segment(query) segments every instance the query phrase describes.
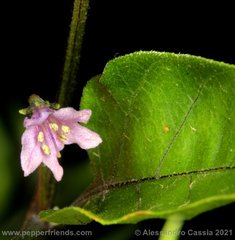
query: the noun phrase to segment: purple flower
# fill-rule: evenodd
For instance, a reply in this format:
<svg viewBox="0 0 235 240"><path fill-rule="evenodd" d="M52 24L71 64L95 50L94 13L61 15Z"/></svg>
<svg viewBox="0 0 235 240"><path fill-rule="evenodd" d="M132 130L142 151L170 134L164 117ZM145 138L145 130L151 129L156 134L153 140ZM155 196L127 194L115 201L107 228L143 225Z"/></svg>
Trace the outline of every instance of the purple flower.
<svg viewBox="0 0 235 240"><path fill-rule="evenodd" d="M23 112L31 113L31 117L26 117L24 121L24 126L26 129L22 136L21 166L24 172L24 176L28 176L30 174L43 162L52 172L56 180L60 181L63 175L63 169L58 162L58 158L60 158L60 152L64 147L65 144L70 144L77 143L81 148L86 149L94 148L100 144L102 140L98 134L78 124L78 122L83 123L87 123L91 115L91 110L85 110L77 111L71 107L63 108L56 110L50 107L53 105L46 101L44 101L36 95L31 95L30 107L25 110L21 110L21 114Z"/></svg>

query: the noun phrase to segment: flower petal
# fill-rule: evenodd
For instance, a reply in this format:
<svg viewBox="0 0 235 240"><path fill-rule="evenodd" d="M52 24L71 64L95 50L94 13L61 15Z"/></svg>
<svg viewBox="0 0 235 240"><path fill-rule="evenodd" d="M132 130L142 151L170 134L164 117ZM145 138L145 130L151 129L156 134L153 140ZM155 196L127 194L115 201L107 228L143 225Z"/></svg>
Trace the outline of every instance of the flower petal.
<svg viewBox="0 0 235 240"><path fill-rule="evenodd" d="M49 156L44 157L43 162L52 172L55 178L58 182L61 181L63 174L63 169L60 165L57 158L57 154L51 153L51 155Z"/></svg>
<svg viewBox="0 0 235 240"><path fill-rule="evenodd" d="M93 148L99 145L102 141L101 137L96 133L78 124L74 124L71 126L71 133L67 135L68 139L66 143L65 141L65 144L77 143L82 149L88 149Z"/></svg>
<svg viewBox="0 0 235 240"><path fill-rule="evenodd" d="M24 172L24 176L28 176L30 174L39 166L43 159L43 155L40 149L40 144L38 144L37 139L37 130L36 128L32 126L25 130L25 131L22 136L22 149L20 159L21 157L21 165Z"/></svg>
<svg viewBox="0 0 235 240"><path fill-rule="evenodd" d="M91 115L92 111L88 109L78 111L71 107L66 107L68 108L62 108L54 112L53 115L54 117L64 121L66 122L67 121L76 122L87 123Z"/></svg>
<svg viewBox="0 0 235 240"><path fill-rule="evenodd" d="M59 151L63 149L64 145L58 138L58 136L48 127L49 128L45 131L44 129L45 143L49 150L49 155L45 154L44 155L43 162L52 172L56 180L59 181L62 179L63 173L63 169L60 165L58 161L58 155L60 154Z"/></svg>
<svg viewBox="0 0 235 240"><path fill-rule="evenodd" d="M42 123L47 119L49 115L53 113L54 111L46 107L47 108L41 108L37 110L34 111L33 114L31 118L26 117L24 121L24 127L29 128L27 127L38 125Z"/></svg>

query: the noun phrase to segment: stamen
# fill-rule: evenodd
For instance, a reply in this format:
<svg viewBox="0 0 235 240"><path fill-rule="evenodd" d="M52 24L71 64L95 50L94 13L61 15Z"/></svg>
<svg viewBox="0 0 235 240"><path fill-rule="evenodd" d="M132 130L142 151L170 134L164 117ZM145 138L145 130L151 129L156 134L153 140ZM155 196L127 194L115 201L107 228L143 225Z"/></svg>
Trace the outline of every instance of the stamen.
<svg viewBox="0 0 235 240"><path fill-rule="evenodd" d="M46 155L50 155L51 153L49 146L47 144L43 144L41 147L43 151Z"/></svg>
<svg viewBox="0 0 235 240"><path fill-rule="evenodd" d="M61 127L63 132L66 134L69 134L70 132L70 128L66 125L62 125L62 127Z"/></svg>
<svg viewBox="0 0 235 240"><path fill-rule="evenodd" d="M61 155L59 151L57 154L58 159L59 158L61 158Z"/></svg>
<svg viewBox="0 0 235 240"><path fill-rule="evenodd" d="M42 131L41 130L38 134L38 138L37 136L38 142L41 142L41 144L44 140L44 135Z"/></svg>
<svg viewBox="0 0 235 240"><path fill-rule="evenodd" d="M57 124L55 123L49 123L49 126L52 130L57 131L58 131L59 128Z"/></svg>
<svg viewBox="0 0 235 240"><path fill-rule="evenodd" d="M67 141L67 137L65 135L61 134L62 135L59 135L60 140L63 142Z"/></svg>

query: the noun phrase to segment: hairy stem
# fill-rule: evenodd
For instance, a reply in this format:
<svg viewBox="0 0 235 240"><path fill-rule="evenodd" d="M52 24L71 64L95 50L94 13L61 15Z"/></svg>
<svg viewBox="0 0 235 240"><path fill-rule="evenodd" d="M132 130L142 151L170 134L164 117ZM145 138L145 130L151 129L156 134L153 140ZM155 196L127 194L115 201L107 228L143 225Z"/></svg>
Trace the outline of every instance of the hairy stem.
<svg viewBox="0 0 235 240"><path fill-rule="evenodd" d="M65 60L62 83L60 89L59 100L59 104L62 105L67 104L72 93L72 88L75 84L76 79L76 75L80 59L82 41L84 33L86 19L89 6L89 0L75 0L74 5L71 23ZM52 203L54 193L55 181L49 169L45 167L41 166L39 169L38 188L36 196L37 206L39 211L41 210L50 208Z"/></svg>
<svg viewBox="0 0 235 240"><path fill-rule="evenodd" d="M76 85L76 79L81 56L81 50L84 33L86 20L89 7L89 0L74 0L74 6L68 41L64 66L61 86L58 100L61 105L67 105L69 102L74 89Z"/></svg>
<svg viewBox="0 0 235 240"><path fill-rule="evenodd" d="M183 226L184 221L183 221L181 217L177 215L174 215L172 216L166 220L166 221L161 232L161 234L159 238L159 240L175 240L179 239L180 235L180 232Z"/></svg>
<svg viewBox="0 0 235 240"><path fill-rule="evenodd" d="M63 72L63 76L61 85L59 95L58 103L62 106L68 104L71 98L72 93L75 86L77 73L80 60L81 50L82 43L89 4L89 0L74 0L74 5L70 30L68 41ZM41 165L38 171L38 183L37 190L28 212L24 223L22 229L30 229L34 227L32 226L38 225L38 228L45 228L47 224L41 224L37 218L37 214L42 210L48 209L52 207L53 197L54 195L55 181L52 174L49 169Z"/></svg>
<svg viewBox="0 0 235 240"><path fill-rule="evenodd" d="M45 224L40 223L39 219L38 219L37 215L40 211L45 210L52 207L52 204L54 195L55 181L49 169L41 164L38 169L38 181L37 190L32 201L22 228L23 229L37 229L39 230L48 227L48 223L43 223ZM35 228L36 224L38 226Z"/></svg>
<svg viewBox="0 0 235 240"><path fill-rule="evenodd" d="M55 181L49 169L46 167L42 165L39 167L38 182L38 187L36 195L36 198L38 202L37 207L38 205L39 211L50 208L52 205L53 198L54 194Z"/></svg>

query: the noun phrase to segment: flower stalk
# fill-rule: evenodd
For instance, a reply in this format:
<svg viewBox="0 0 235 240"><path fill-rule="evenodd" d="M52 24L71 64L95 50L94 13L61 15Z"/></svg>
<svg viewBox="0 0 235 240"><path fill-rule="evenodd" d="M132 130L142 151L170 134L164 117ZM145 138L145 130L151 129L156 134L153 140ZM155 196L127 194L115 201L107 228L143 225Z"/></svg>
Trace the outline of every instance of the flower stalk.
<svg viewBox="0 0 235 240"><path fill-rule="evenodd" d="M55 187L55 181L50 171L45 166L41 165L38 169L38 185L37 189L36 198L38 208L38 212L39 211L47 209L49 208L47 207L51 207L53 200L54 193Z"/></svg>

